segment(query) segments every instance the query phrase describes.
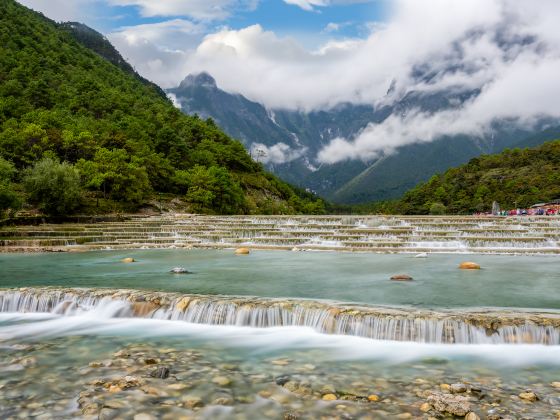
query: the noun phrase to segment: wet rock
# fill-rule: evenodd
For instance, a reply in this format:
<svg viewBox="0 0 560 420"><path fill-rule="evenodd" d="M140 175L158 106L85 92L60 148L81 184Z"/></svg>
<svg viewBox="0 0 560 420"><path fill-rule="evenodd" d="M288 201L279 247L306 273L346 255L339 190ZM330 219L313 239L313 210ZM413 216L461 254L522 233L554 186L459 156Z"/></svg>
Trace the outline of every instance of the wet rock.
<svg viewBox="0 0 560 420"><path fill-rule="evenodd" d="M552 387L560 389L560 382L552 382L551 385Z"/></svg>
<svg viewBox="0 0 560 420"><path fill-rule="evenodd" d="M157 378L161 379L165 379L169 377L170 371L168 367L164 366L161 366L159 367L151 373L151 376Z"/></svg>
<svg viewBox="0 0 560 420"><path fill-rule="evenodd" d="M451 384L449 388L450 392L455 394L459 393L463 393L467 392L467 385L463 383L453 383L455 384Z"/></svg>
<svg viewBox="0 0 560 420"><path fill-rule="evenodd" d="M121 262L126 263L132 263L137 261L133 258L131 257L127 257L122 259L121 258Z"/></svg>
<svg viewBox="0 0 560 420"><path fill-rule="evenodd" d="M250 254L250 249L245 247L241 247L236 249L235 252L236 255L246 255Z"/></svg>
<svg viewBox="0 0 560 420"><path fill-rule="evenodd" d="M190 273L186 268L182 267L175 267L170 270L170 273L175 274L190 274Z"/></svg>
<svg viewBox="0 0 560 420"><path fill-rule="evenodd" d="M199 408L204 406L204 404L201 398L194 396L190 396L189 395L182 397L181 400L185 407L192 409L195 408Z"/></svg>
<svg viewBox="0 0 560 420"><path fill-rule="evenodd" d="M160 362L160 360L155 358L145 358L144 361L145 364L148 365L154 365Z"/></svg>
<svg viewBox="0 0 560 420"><path fill-rule="evenodd" d="M189 297L183 297L178 301L176 305L176 309L183 312L186 310L189 305L191 301L191 298Z"/></svg>
<svg viewBox="0 0 560 420"><path fill-rule="evenodd" d="M537 401L539 399L538 397L534 392L530 391L525 391L527 392L523 392L518 395L521 399L526 401L533 402Z"/></svg>
<svg viewBox="0 0 560 420"><path fill-rule="evenodd" d="M465 420L480 420L480 417L474 412L470 412L465 416Z"/></svg>
<svg viewBox="0 0 560 420"><path fill-rule="evenodd" d="M412 281L413 279L410 275L404 274L398 274L390 277L390 280L397 281Z"/></svg>
<svg viewBox="0 0 560 420"><path fill-rule="evenodd" d="M326 384L320 389L320 393L324 395L327 394L335 394L336 392L334 385L330 384Z"/></svg>
<svg viewBox="0 0 560 420"><path fill-rule="evenodd" d="M275 383L278 385L282 386L286 384L286 383L290 381L290 376L288 375L280 375L275 378Z"/></svg>
<svg viewBox="0 0 560 420"><path fill-rule="evenodd" d="M367 397L368 401L375 402L379 401L379 399L380 399L378 395L372 394Z"/></svg>
<svg viewBox="0 0 560 420"><path fill-rule="evenodd" d="M152 416L151 414L145 413L139 413L135 415L134 414L133 420L156 420L156 417Z"/></svg>
<svg viewBox="0 0 560 420"><path fill-rule="evenodd" d="M229 378L222 376L217 376L212 379L212 382L220 386L227 386L231 384L231 380Z"/></svg>
<svg viewBox="0 0 560 420"><path fill-rule="evenodd" d="M336 395L335 395L331 393L323 395L322 400L327 401L332 401L337 400L337 399Z"/></svg>
<svg viewBox="0 0 560 420"><path fill-rule="evenodd" d="M467 397L450 394L446 394L437 392L432 394L427 398L427 402L437 411L444 413L447 413L459 416L464 416L471 411L470 403Z"/></svg>
<svg viewBox="0 0 560 420"><path fill-rule="evenodd" d="M479 269L481 268L479 264L474 262L462 262L459 264L459 268L462 269Z"/></svg>
<svg viewBox="0 0 560 420"><path fill-rule="evenodd" d="M229 397L219 397L212 401L213 406L214 405L233 405L234 403L234 402L233 398Z"/></svg>

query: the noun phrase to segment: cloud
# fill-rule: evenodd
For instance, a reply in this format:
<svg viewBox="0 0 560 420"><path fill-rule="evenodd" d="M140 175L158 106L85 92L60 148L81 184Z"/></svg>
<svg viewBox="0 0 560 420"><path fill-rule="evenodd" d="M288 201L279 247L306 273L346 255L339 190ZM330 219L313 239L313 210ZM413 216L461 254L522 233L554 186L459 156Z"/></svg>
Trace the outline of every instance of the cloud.
<svg viewBox="0 0 560 420"><path fill-rule="evenodd" d="M284 3L297 6L306 11L317 11L317 8L321 7L325 7L339 5L346 5L360 3L365 3L372 2L372 0L284 0Z"/></svg>
<svg viewBox="0 0 560 420"><path fill-rule="evenodd" d="M253 143L250 148L250 152L254 159L265 164L283 164L297 159L304 155L306 148L297 149L293 149L288 145L282 142L280 142L270 147L269 147L261 143Z"/></svg>
<svg viewBox="0 0 560 420"><path fill-rule="evenodd" d="M93 14L94 6L97 0L75 0L71 1L65 0L18 0L19 3L36 11L38 11L57 21L73 21L88 22Z"/></svg>
<svg viewBox="0 0 560 420"><path fill-rule="evenodd" d="M143 17L152 17L161 16L165 17L174 16L187 16L199 20L223 20L230 16L233 10L243 9L252 10L257 6L259 0L107 0L109 4L119 6L133 6L137 7Z"/></svg>

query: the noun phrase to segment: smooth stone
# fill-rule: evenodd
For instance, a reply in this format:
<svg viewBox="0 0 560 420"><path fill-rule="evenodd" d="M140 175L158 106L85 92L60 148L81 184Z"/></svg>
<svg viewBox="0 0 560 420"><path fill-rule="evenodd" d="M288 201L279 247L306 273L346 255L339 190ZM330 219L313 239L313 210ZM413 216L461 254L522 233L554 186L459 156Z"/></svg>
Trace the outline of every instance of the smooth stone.
<svg viewBox="0 0 560 420"><path fill-rule="evenodd" d="M170 270L170 273L177 274L190 274L190 273L186 268L182 267L175 267Z"/></svg>
<svg viewBox="0 0 560 420"><path fill-rule="evenodd" d="M336 395L335 395L331 393L323 395L322 400L328 401L332 401L337 400L337 399Z"/></svg>
<svg viewBox="0 0 560 420"><path fill-rule="evenodd" d="M458 268L463 269L479 269L481 268L479 264L474 262L461 262Z"/></svg>
<svg viewBox="0 0 560 420"><path fill-rule="evenodd" d="M480 418L477 414L473 412L469 412L465 417L465 420L480 420Z"/></svg>
<svg viewBox="0 0 560 420"><path fill-rule="evenodd" d="M282 386L286 384L286 383L290 381L290 376L288 375L280 375L275 378L275 383L278 385Z"/></svg>
<svg viewBox="0 0 560 420"><path fill-rule="evenodd" d="M238 248L235 250L235 254L238 255L246 255L250 254L250 250L249 248L241 247L243 248Z"/></svg>
<svg viewBox="0 0 560 420"><path fill-rule="evenodd" d="M431 406L429 403L425 402L426 403L421 404L421 406L419 407L421 411L425 413L431 410L432 407Z"/></svg>
<svg viewBox="0 0 560 420"><path fill-rule="evenodd" d="M367 399L372 402L376 402L379 401L380 397L374 394L372 394L368 396Z"/></svg>
<svg viewBox="0 0 560 420"><path fill-rule="evenodd" d="M551 386L555 388L559 388L560 390L560 382L553 382L552 381Z"/></svg>
<svg viewBox="0 0 560 420"><path fill-rule="evenodd" d="M406 274L398 274L393 276L389 278L394 281L412 281L413 279L412 277Z"/></svg>
<svg viewBox="0 0 560 420"><path fill-rule="evenodd" d="M147 413L139 413L135 415L134 414L133 420L156 420L156 417L153 416Z"/></svg>
<svg viewBox="0 0 560 420"><path fill-rule="evenodd" d="M121 262L126 263L132 263L137 261L135 259L130 257L126 257L121 260Z"/></svg>
<svg viewBox="0 0 560 420"><path fill-rule="evenodd" d="M231 384L231 380L229 378L222 376L217 376L212 379L212 382L218 385L223 386L227 386Z"/></svg>
<svg viewBox="0 0 560 420"><path fill-rule="evenodd" d="M450 389L449 390L453 393L463 393L467 391L467 385L463 383L455 383L450 385Z"/></svg>
<svg viewBox="0 0 560 420"><path fill-rule="evenodd" d="M530 391L526 391L528 392L523 392L518 395L519 397L520 398L526 401L534 402L538 400L539 399L537 395L534 392Z"/></svg>

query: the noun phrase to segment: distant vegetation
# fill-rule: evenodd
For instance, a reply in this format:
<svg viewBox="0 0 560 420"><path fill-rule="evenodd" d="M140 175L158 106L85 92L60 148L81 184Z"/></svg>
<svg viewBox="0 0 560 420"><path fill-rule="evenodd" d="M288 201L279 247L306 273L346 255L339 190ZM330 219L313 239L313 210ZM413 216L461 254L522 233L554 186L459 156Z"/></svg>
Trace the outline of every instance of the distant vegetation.
<svg viewBox="0 0 560 420"><path fill-rule="evenodd" d="M186 202L190 210L211 213L323 213L325 204L313 195L291 187L263 170L262 166L252 160L241 144L225 135L213 122L183 115L163 95L159 88L139 77L115 56L103 39L95 43L95 32L59 25L11 0L3 0L0 4L0 212L18 208L24 201L50 214L64 214L81 211L100 212L107 210L135 210L150 201L177 197ZM56 188L47 181L54 175L62 183ZM113 55L113 63L98 54ZM86 48L82 43L100 51Z"/></svg>
<svg viewBox="0 0 560 420"><path fill-rule="evenodd" d="M378 203L357 207L356 211L407 214L468 214L491 210L493 201L498 202L503 209L517 208L526 208L536 203L560 198L560 140L556 140L531 149L508 149L501 153L492 155L484 155L470 160L467 164L447 170L445 173L433 176L428 182L420 184L405 194L401 200Z"/></svg>

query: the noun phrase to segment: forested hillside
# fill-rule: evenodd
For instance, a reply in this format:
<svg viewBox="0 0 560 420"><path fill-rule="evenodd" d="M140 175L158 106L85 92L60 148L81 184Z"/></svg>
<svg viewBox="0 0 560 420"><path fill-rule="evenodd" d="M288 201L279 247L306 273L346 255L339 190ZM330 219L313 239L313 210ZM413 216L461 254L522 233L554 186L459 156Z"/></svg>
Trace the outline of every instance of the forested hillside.
<svg viewBox="0 0 560 420"><path fill-rule="evenodd" d="M164 200L179 197L192 211L222 213L310 213L323 211L323 203L311 195L294 189L263 170L260 164L253 161L240 143L229 138L213 122L183 115L162 95L160 90L114 64L77 41L69 30L11 0L1 0L0 5L0 211L26 203L52 214L65 214L82 211L133 210L152 200Z"/></svg>
<svg viewBox="0 0 560 420"><path fill-rule="evenodd" d="M436 213L462 214L491 210L493 201L497 201L501 207L507 209L517 207L526 208L536 203L560 198L560 140L552 141L535 148L523 149L509 149L499 154L487 155L472 159L467 164L448 170L442 174L433 176L428 182L420 184L405 194L401 200L395 202L376 204L373 209L384 212L408 214L421 214Z"/></svg>

